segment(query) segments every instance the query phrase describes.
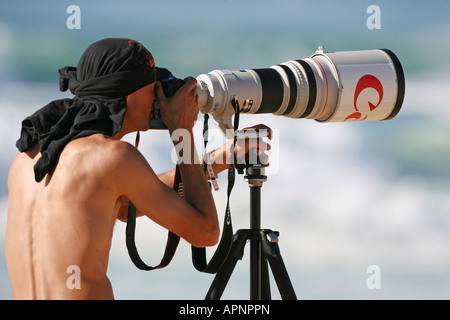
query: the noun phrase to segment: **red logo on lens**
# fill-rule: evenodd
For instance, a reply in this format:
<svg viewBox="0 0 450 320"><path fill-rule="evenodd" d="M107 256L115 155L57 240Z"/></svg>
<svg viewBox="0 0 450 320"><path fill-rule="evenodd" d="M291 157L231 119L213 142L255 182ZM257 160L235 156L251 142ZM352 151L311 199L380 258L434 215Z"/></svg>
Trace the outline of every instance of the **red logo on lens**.
<svg viewBox="0 0 450 320"><path fill-rule="evenodd" d="M356 111L347 117L344 121L352 120L356 121L358 120L362 121L367 119L368 113L363 118L363 114L358 110L356 103L359 96L362 91L368 88L372 88L376 90L379 96L379 101L375 106L372 102L368 101L370 112L377 108L380 104L383 98L383 87L379 79L372 75L363 75L358 82L355 89L354 102L354 107Z"/></svg>

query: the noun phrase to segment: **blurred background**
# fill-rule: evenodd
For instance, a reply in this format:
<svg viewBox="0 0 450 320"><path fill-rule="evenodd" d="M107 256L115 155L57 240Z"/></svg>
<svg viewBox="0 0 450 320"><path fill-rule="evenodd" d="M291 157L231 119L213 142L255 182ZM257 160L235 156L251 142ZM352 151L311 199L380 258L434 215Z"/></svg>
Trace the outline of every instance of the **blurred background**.
<svg viewBox="0 0 450 320"><path fill-rule="evenodd" d="M321 44L329 51L340 51L388 48L397 55L404 69L406 81L406 93L402 111L391 121L325 124L303 119L296 120L270 115L242 115L241 127L264 123L275 130L267 179L262 188L262 227L280 231L280 249L298 297L302 299L450 299L450 123L450 36L450 1L338 1L199 0L135 1L74 1L15 0L0 3L0 299L12 299L4 251L8 196L7 181L9 167L17 151L15 145L23 119L52 100L72 96L58 91L58 69L67 65L75 66L84 50L93 42L108 37L134 38L142 43L152 52L157 65L167 67L178 77L195 76L217 69L263 68L289 60L309 57ZM125 224L116 222L108 272L117 299L203 299L213 279L212 275L200 273L192 267L189 244L182 240L171 264L165 269L148 272L138 270L129 259L125 244ZM141 135L140 149L157 173L174 167L174 155L168 133L164 131L149 131ZM152 265L158 264L163 254L167 231L140 217L137 228L137 247L144 261ZM235 230L249 227L249 186L239 174L231 198L231 211ZM243 260L239 261L222 299L249 299L249 252L248 247ZM219 175L220 191L213 193L222 222L226 199L226 173ZM366 24L371 15L366 9L372 4L380 7L381 29L369 29ZM68 29L67 22L73 13L66 10L71 4L80 7L80 29ZM370 266L379 266L379 289L369 289ZM210 121L214 138L209 148L219 147L225 140ZM200 151L202 120L195 127ZM273 298L280 298L273 282ZM215 248L209 248L208 254L210 258Z"/></svg>

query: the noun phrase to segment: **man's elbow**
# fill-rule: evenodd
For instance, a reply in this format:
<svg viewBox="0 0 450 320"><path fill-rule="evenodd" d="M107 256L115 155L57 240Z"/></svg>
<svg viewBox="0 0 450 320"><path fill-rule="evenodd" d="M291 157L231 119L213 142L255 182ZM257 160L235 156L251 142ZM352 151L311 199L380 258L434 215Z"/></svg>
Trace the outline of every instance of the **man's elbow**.
<svg viewBox="0 0 450 320"><path fill-rule="evenodd" d="M207 247L216 245L218 243L220 234L219 226L217 222L212 222L202 228L202 230L198 232L196 239L191 240L191 244L196 247Z"/></svg>
<svg viewBox="0 0 450 320"><path fill-rule="evenodd" d="M208 241L205 242L204 246L213 246L217 244L219 240L220 234L220 232L218 224L214 224L214 227L212 227L209 233Z"/></svg>

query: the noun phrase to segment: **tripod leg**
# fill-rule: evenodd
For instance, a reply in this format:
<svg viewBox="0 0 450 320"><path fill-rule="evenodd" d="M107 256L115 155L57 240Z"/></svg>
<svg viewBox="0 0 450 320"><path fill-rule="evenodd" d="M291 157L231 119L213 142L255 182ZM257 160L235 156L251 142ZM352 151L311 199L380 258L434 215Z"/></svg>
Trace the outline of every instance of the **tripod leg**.
<svg viewBox="0 0 450 320"><path fill-rule="evenodd" d="M237 237L232 246L229 254L226 260L217 273L204 300L219 300L221 297L236 265L238 260L242 259L246 242L249 236L249 230L238 230L235 236Z"/></svg>
<svg viewBox="0 0 450 320"><path fill-rule="evenodd" d="M269 277L268 264L267 260L263 258L261 250L261 243L259 237L256 239L252 239L254 240L251 244L251 254L250 277L250 300L270 300L271 298Z"/></svg>
<svg viewBox="0 0 450 320"><path fill-rule="evenodd" d="M250 300L261 300L261 267L262 263L261 254L261 243L260 243L258 231L252 230L251 229L250 248Z"/></svg>
<svg viewBox="0 0 450 320"><path fill-rule="evenodd" d="M270 230L261 230L261 241L262 245L263 257L266 257L268 260L274 277L281 296L283 300L297 300L297 298L283 261L281 255L277 242L277 240L269 241L266 235L273 236L277 236Z"/></svg>
<svg viewBox="0 0 450 320"><path fill-rule="evenodd" d="M266 259L262 259L261 264L261 300L271 300L270 282L269 279L268 263Z"/></svg>

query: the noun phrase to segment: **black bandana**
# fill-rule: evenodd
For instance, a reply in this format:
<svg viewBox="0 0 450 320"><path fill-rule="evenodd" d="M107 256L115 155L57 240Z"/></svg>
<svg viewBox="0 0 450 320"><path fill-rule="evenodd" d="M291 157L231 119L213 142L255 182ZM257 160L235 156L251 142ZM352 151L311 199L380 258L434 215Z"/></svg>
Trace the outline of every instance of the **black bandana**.
<svg viewBox="0 0 450 320"><path fill-rule="evenodd" d="M126 111L126 96L156 81L156 74L154 60L150 52L140 43L130 39L104 39L89 46L81 57L77 67L65 67L59 70L59 85L61 91L69 90L75 95L73 99L64 99L53 101L24 120L23 119L20 139L15 143L20 152L28 151L35 143L39 143L42 156L34 166L35 180L39 182L56 167L60 154L66 145L72 140L98 133L113 136L121 129Z"/></svg>

